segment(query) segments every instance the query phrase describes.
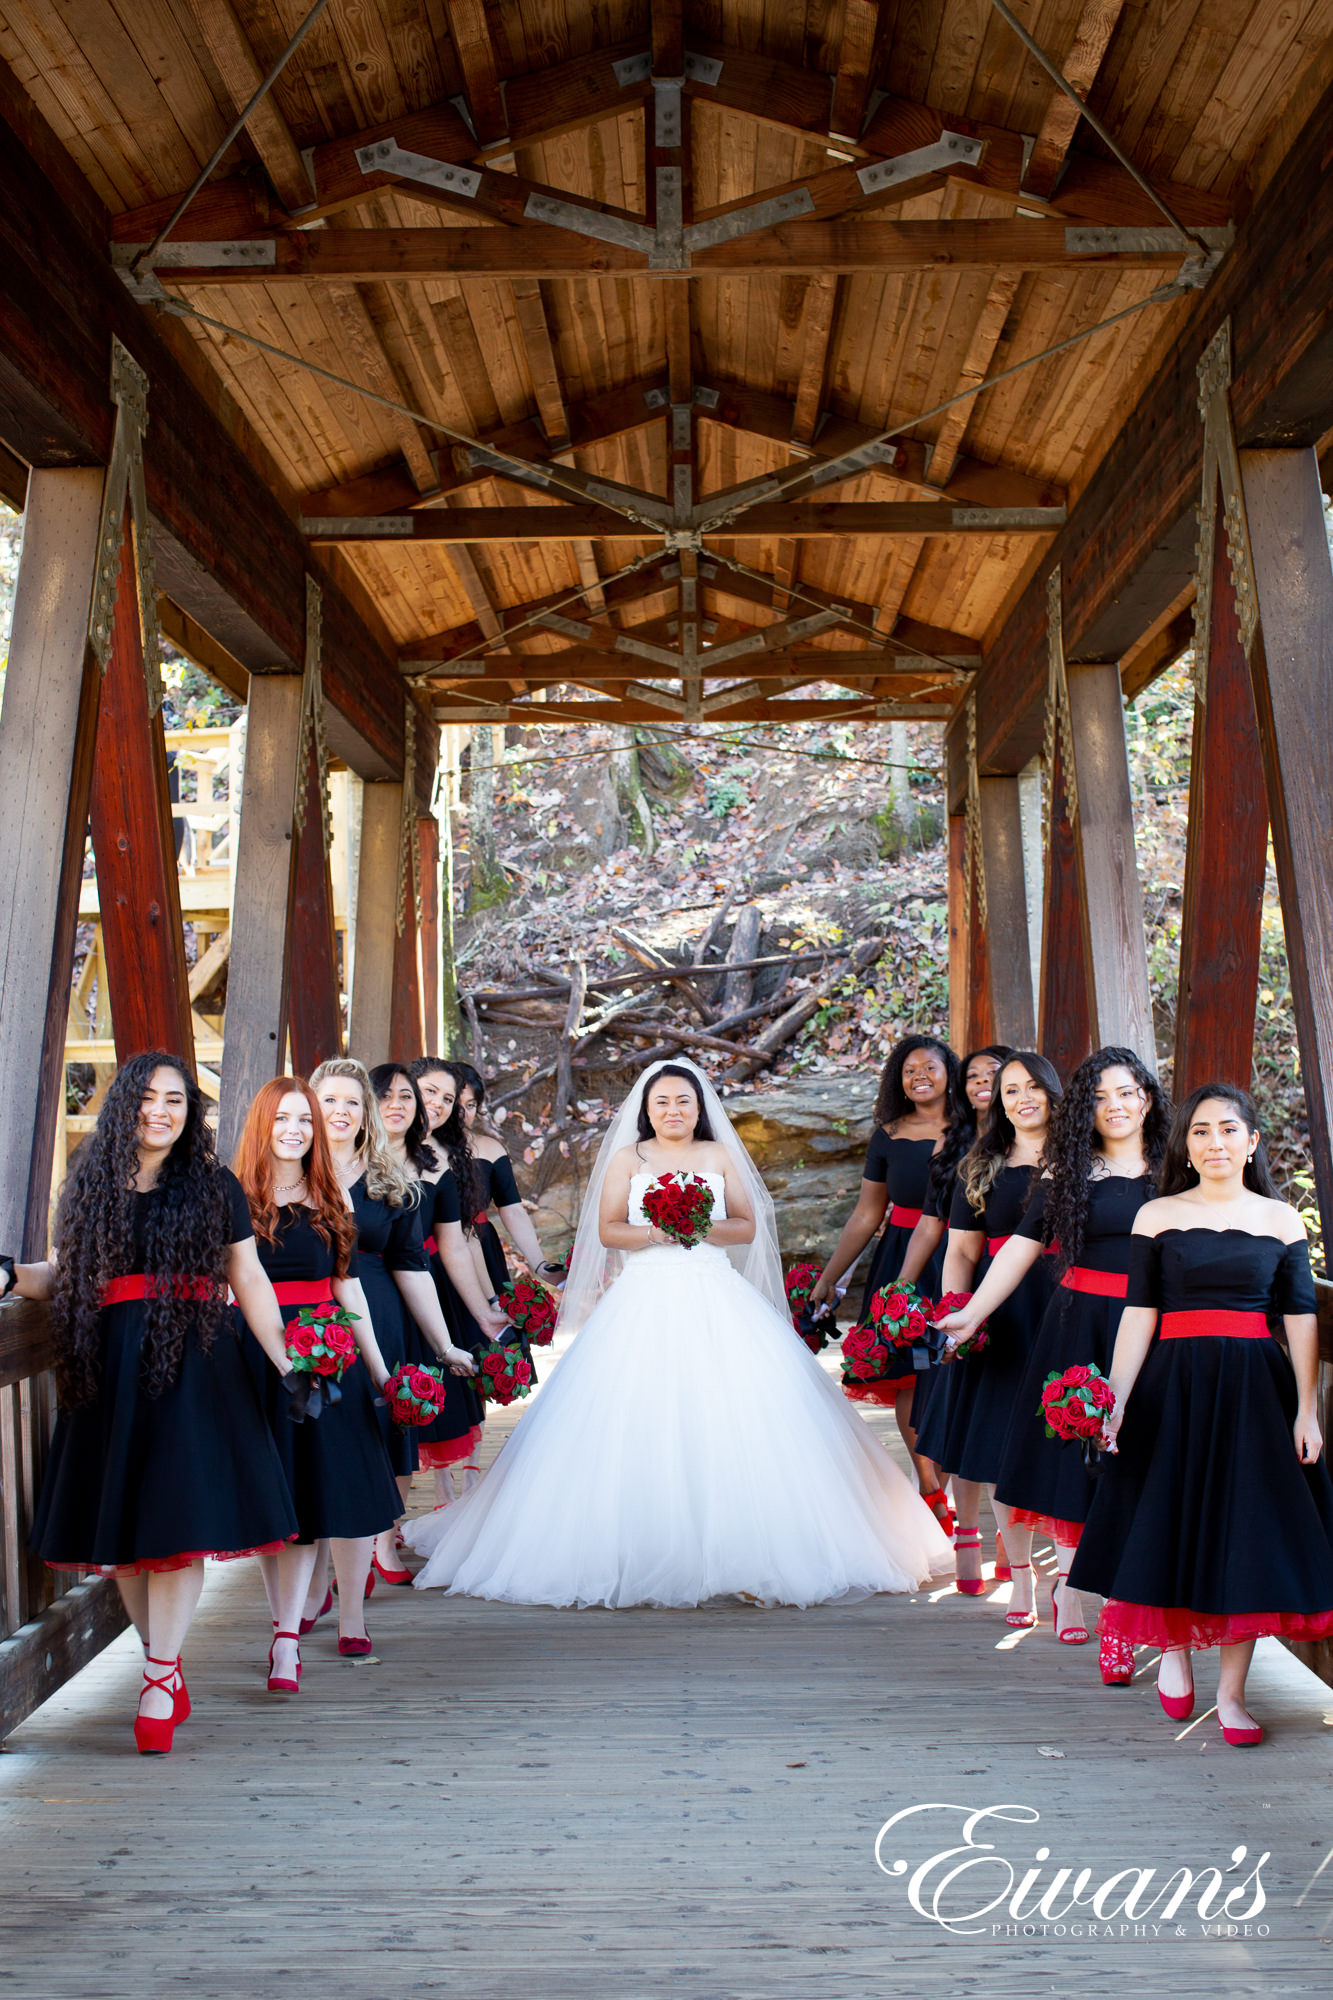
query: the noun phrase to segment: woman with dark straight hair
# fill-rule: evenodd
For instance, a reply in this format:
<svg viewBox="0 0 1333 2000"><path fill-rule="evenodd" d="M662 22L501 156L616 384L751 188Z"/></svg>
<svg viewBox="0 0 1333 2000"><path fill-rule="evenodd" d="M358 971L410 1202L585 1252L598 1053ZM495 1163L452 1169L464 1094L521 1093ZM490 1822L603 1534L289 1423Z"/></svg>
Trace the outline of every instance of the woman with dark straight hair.
<svg viewBox="0 0 1333 2000"><path fill-rule="evenodd" d="M216 1158L199 1087L179 1056L153 1051L130 1059L117 1071L92 1133L76 1154L60 1200L52 1261L24 1265L0 1258L0 1290L51 1300L60 1409L33 1530L33 1549L54 1568L112 1574L146 1649L144 1680L134 1732L140 1753L169 1752L175 1728L191 1713L179 1656L203 1585L203 1556L278 1551L298 1530L292 1500L226 1301L229 1287L254 1338L262 1371L281 1400L279 1377L290 1374L279 1306L259 1262L244 1193Z"/></svg>
<svg viewBox="0 0 1333 2000"><path fill-rule="evenodd" d="M1070 1579L1106 1598L1101 1630L1126 1650L1143 1643L1161 1649L1158 1684L1162 1708L1175 1722L1187 1719L1194 1707L1192 1650L1220 1647L1217 1714L1225 1742L1241 1748L1261 1742L1264 1731L1245 1707L1245 1684L1255 1641L1260 1635L1312 1641L1333 1636L1333 1493L1318 1418L1318 1331L1305 1228L1298 1211L1276 1197L1252 1100L1244 1090L1222 1081L1193 1091L1175 1115L1159 1197L1140 1210L1133 1227L1129 1283L1109 1373L1116 1404L1106 1427L1114 1449L1096 1493ZM1272 1336L1272 1322L1282 1319L1290 1360Z"/></svg>

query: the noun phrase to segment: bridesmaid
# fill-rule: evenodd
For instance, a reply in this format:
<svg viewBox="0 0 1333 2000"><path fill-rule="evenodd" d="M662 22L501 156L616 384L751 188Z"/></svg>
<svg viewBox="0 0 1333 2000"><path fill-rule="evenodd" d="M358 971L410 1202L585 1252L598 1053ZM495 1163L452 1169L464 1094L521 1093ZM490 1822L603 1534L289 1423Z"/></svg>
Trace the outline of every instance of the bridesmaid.
<svg viewBox="0 0 1333 2000"><path fill-rule="evenodd" d="M536 1277L554 1281L564 1276L564 1264L547 1260L519 1191L511 1159L499 1137L484 1123L485 1083L477 1069L463 1061L450 1061L446 1066L455 1083L457 1099L477 1173L479 1201L475 1219L476 1238L495 1295L511 1276L499 1234L486 1213L491 1205L496 1208L505 1231Z"/></svg>
<svg viewBox="0 0 1333 2000"><path fill-rule="evenodd" d="M431 1271L424 1230L433 1224L433 1194L428 1204L423 1174L438 1171L438 1159L429 1142L426 1114L419 1094L405 1067L389 1062L371 1069L368 1080L384 1127L388 1154L407 1184L411 1201L393 1205L387 1197L371 1199L363 1178L351 1190L358 1220L362 1272L378 1330L382 1319L393 1328L393 1355L385 1354L392 1368L405 1359L429 1366L441 1360L463 1379L476 1371L471 1355L451 1339ZM405 1510L409 1499L412 1473L417 1467L421 1430L403 1431L385 1412L387 1427L396 1434L389 1442ZM411 1585L411 1572L398 1563L392 1529L380 1540L372 1564L385 1583ZM457 1261L463 1265L467 1255L459 1246Z"/></svg>
<svg viewBox="0 0 1333 2000"><path fill-rule="evenodd" d="M957 1516L957 1589L970 1596L982 1592L979 1508L984 1487L993 1498L1005 1440L1029 1354L1051 1292L1048 1260L1038 1260L1012 1295L990 1318L985 1352L953 1362L943 1369L919 1437L919 1449L952 1476ZM1053 1065L1037 1053L1025 1052L1011 1056L998 1071L996 1092L982 1134L962 1162L952 1203L943 1279L944 1293L972 1293L1022 1218L1034 1172L1041 1164L1052 1110L1063 1092Z"/></svg>
<svg viewBox="0 0 1333 2000"><path fill-rule="evenodd" d="M931 1160L944 1141L951 1121L951 1095L958 1070L957 1057L935 1037L917 1034L902 1039L893 1049L882 1073L874 1111L875 1128L868 1146L859 1199L811 1295L816 1304L833 1298L839 1277L851 1269L883 1222L862 1295L864 1307L874 1291L897 1277L926 1198ZM917 1372L908 1368L901 1375L848 1390L854 1400L893 1406L898 1426L916 1467L921 1494L947 1532L952 1532L953 1518L930 1461L918 1455L911 1415ZM924 1290L937 1292L941 1263L937 1254L921 1277Z"/></svg>
<svg viewBox="0 0 1333 2000"><path fill-rule="evenodd" d="M17 1265L0 1258L0 1291L51 1300L60 1408L33 1529L33 1548L52 1568L114 1574L125 1607L144 1643L146 1662L134 1733L141 1754L165 1753L191 1709L179 1659L203 1583L203 1556L280 1549L298 1531L291 1496L226 1304L229 1286L262 1357L262 1371L277 1400L289 1368L279 1308L256 1253L246 1201L235 1179L216 1159L199 1087L178 1057L157 1052L133 1057L116 1073L96 1125L76 1155L61 1197L52 1261Z"/></svg>
<svg viewBox="0 0 1333 2000"><path fill-rule="evenodd" d="M1175 1117L1162 1176L1162 1196L1139 1211L1132 1234L1129 1285L1110 1372L1117 1403L1107 1428L1118 1447L1103 1473L1074 1566L1074 1585L1107 1598L1101 1626L1123 1646L1148 1643L1161 1649L1158 1684L1162 1706L1174 1721L1186 1720L1194 1707L1192 1649L1220 1647L1217 1713L1225 1742L1240 1748L1260 1743L1264 1733L1245 1706L1245 1683L1257 1636L1310 1640L1333 1637L1333 1494L1317 1414L1318 1345L1315 1296L1302 1218L1276 1195L1251 1098L1235 1085L1217 1082L1193 1091ZM1271 1336L1270 1320L1283 1319L1290 1360Z"/></svg>
<svg viewBox="0 0 1333 2000"><path fill-rule="evenodd" d="M250 1107L235 1156L236 1173L246 1194L262 1261L289 1324L304 1307L334 1300L355 1317L352 1328L360 1355L342 1380L340 1400L315 1419L292 1423L286 1398L270 1389L266 1399L269 1423L284 1464L299 1523L299 1547L265 1565L265 1581L275 1622L267 1682L271 1691L296 1692L300 1683L299 1622L320 1543L328 1541L339 1583L339 1654L356 1657L370 1652L362 1601L375 1537L398 1512L398 1496L374 1404L388 1374L357 1269L356 1224L349 1197L338 1176L312 1084L282 1076L263 1086Z"/></svg>
<svg viewBox="0 0 1333 2000"><path fill-rule="evenodd" d="M1109 1367L1114 1335L1126 1289L1131 1231L1138 1212L1154 1196L1164 1156L1170 1110L1156 1079L1132 1050L1107 1046L1080 1063L1054 1113L1045 1149L1045 1167L1023 1217L966 1308L940 1322L947 1332L964 1337L1009 1299L1049 1245L1056 1287L1017 1389L996 1484L996 1503L1014 1576L1013 1603L1006 1622L1035 1624L1030 1563L1032 1532L1039 1528L1054 1539L1060 1572L1051 1603L1055 1635L1063 1644L1086 1644L1089 1635L1068 1574L1094 1488L1078 1447L1046 1437L1039 1396L1048 1374L1081 1363ZM1132 1676L1123 1648L1102 1647L1101 1668L1108 1685Z"/></svg>

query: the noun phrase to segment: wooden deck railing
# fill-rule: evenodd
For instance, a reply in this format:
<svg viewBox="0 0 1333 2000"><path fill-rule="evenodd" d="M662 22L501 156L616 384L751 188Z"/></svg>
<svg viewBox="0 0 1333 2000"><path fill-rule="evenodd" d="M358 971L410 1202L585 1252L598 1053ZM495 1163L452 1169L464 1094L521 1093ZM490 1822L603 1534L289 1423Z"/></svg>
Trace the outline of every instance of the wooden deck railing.
<svg viewBox="0 0 1333 2000"><path fill-rule="evenodd" d="M0 1307L0 1741L124 1630L127 1622L114 1581L100 1578L74 1584L58 1595L59 1578L29 1552L34 1507L54 1419L53 1353L48 1307L17 1299ZM1326 1439L1333 1438L1333 1284L1319 1281L1321 1419ZM1326 1681L1333 1685L1333 1642L1295 1643L1290 1649Z"/></svg>

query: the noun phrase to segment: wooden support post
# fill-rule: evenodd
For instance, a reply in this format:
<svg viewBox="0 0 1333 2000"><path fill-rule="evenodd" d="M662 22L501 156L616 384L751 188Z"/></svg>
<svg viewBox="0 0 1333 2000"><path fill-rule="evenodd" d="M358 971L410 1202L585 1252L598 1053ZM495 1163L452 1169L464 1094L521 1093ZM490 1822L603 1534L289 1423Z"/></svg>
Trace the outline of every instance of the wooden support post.
<svg viewBox="0 0 1333 2000"><path fill-rule="evenodd" d="M1092 1048L1094 1031L1087 931L1078 829L1070 808L1062 748L1057 740L1048 772L1049 804L1047 819L1040 992L1038 1012L1038 1046L1065 1080Z"/></svg>
<svg viewBox="0 0 1333 2000"><path fill-rule="evenodd" d="M400 857L399 832L402 786L396 781L366 783L363 793L360 859L357 884L356 941L351 994L349 1052L369 1067L389 1058L396 935L395 915L400 891Z"/></svg>
<svg viewBox="0 0 1333 2000"><path fill-rule="evenodd" d="M293 812L302 687L299 675L254 675L250 682L235 878L217 1145L222 1159L231 1159L250 1103L261 1086L279 1073L283 1065L288 1023L289 942L293 888Z"/></svg>
<svg viewBox="0 0 1333 2000"><path fill-rule="evenodd" d="M1261 753L1248 660L1240 636L1227 540L1220 523L1214 540L1208 652L1204 680L1206 699L1195 700L1172 1085L1177 1102L1200 1084L1219 1079L1249 1085L1252 1069L1268 822Z"/></svg>
<svg viewBox="0 0 1333 2000"><path fill-rule="evenodd" d="M949 1036L951 1045L961 1053L965 1045L968 1025L967 1005L969 958L965 902L966 820L961 814L948 819L949 845L948 874L949 976L948 982Z"/></svg>
<svg viewBox="0 0 1333 2000"><path fill-rule="evenodd" d="M294 876L289 987L289 1021L293 1067L298 1075L309 1076L320 1063L343 1053L342 1016L330 863L323 830L323 805L317 756L311 755L304 779L306 790L304 824L295 838Z"/></svg>
<svg viewBox="0 0 1333 2000"><path fill-rule="evenodd" d="M995 1041L994 1012L988 923L982 893L981 857L978 844L974 843L971 857L970 916L967 926L967 989L964 1033L958 1049L959 1054Z"/></svg>
<svg viewBox="0 0 1333 2000"><path fill-rule="evenodd" d="M1333 1169L1330 1095L1333 1091L1333 730L1333 573L1326 539L1318 467L1314 449L1241 451L1240 459L1259 617L1250 660L1283 917L1319 1206L1323 1217L1333 1217Z"/></svg>
<svg viewBox="0 0 1333 2000"><path fill-rule="evenodd" d="M1137 868L1119 669L1116 664L1070 665L1067 672L1077 778L1079 833L1089 956L1093 1033L1099 1046L1118 1045L1132 1048L1153 1071L1156 1065L1141 889Z"/></svg>
<svg viewBox="0 0 1333 2000"><path fill-rule="evenodd" d="M118 1061L155 1047L176 1054L193 1070L194 1046L162 718L149 714L132 529L127 516L112 628L111 653L102 686L90 812L113 1029Z"/></svg>
<svg viewBox="0 0 1333 2000"><path fill-rule="evenodd" d="M433 816L423 815L418 819L417 830L422 909L419 930L422 1030L425 1053L437 1053L442 1046L440 898L440 824Z"/></svg>
<svg viewBox="0 0 1333 2000"><path fill-rule="evenodd" d="M29 481L0 733L0 1060L0 1241L32 1259L45 1254L54 1138L64 1087L64 1049L101 677L87 643L102 494L99 469L32 471Z"/></svg>
<svg viewBox="0 0 1333 2000"><path fill-rule="evenodd" d="M425 1052L422 1019L419 943L415 898L410 878L400 889L404 904L402 929L394 935L393 978L389 1026L389 1055L394 1061L409 1062ZM415 826L410 837L417 838Z"/></svg>
<svg viewBox="0 0 1333 2000"><path fill-rule="evenodd" d="M979 780L981 846L987 905L987 932L994 1039L1016 1048L1033 1048L1036 1032L1028 927L1027 889L1018 776L981 776Z"/></svg>

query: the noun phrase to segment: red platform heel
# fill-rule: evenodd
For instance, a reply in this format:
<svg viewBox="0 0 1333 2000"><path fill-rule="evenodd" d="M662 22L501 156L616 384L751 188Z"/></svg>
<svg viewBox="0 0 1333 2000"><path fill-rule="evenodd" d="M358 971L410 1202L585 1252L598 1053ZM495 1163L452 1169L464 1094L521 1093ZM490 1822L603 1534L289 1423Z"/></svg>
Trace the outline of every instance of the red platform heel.
<svg viewBox="0 0 1333 2000"><path fill-rule="evenodd" d="M269 1692L299 1693L302 1668L299 1653L299 1634L288 1631L275 1631L269 1652L267 1686ZM297 1656L294 1680L274 1673L273 1667L276 1644L279 1639L288 1639L297 1641Z"/></svg>
<svg viewBox="0 0 1333 2000"><path fill-rule="evenodd" d="M952 1536L955 1526L955 1517L943 1488L937 1487L929 1493L922 1493L921 1498L934 1514L945 1534Z"/></svg>
<svg viewBox="0 0 1333 2000"><path fill-rule="evenodd" d="M996 1583L1012 1580L1012 1571L1005 1546L1002 1531L997 1528L996 1537L996 1549L994 1571L994 1579Z"/></svg>
<svg viewBox="0 0 1333 2000"><path fill-rule="evenodd" d="M178 1726L188 1719L192 1712L192 1706L183 1674L181 1661L179 1656L176 1663L176 1679L178 1684L173 1690L174 1713L173 1718L174 1724Z"/></svg>
<svg viewBox="0 0 1333 2000"><path fill-rule="evenodd" d="M134 1735L137 1750L141 1755L166 1754L171 1751L176 1721L175 1711L176 1694L174 1686L179 1670L179 1660L166 1661L145 1655L144 1686L139 1697L151 1689L156 1689L170 1696L173 1702L173 1715L166 1718L135 1716ZM147 1671L151 1665L165 1666L169 1669L165 1675L156 1678Z"/></svg>
<svg viewBox="0 0 1333 2000"><path fill-rule="evenodd" d="M1026 1612L1010 1610L1005 1614L1005 1623L1009 1628L1022 1630L1034 1628L1039 1620L1034 1608ZM1014 1563L1011 1572L1027 1571L1031 1569L1031 1563Z"/></svg>
<svg viewBox="0 0 1333 2000"><path fill-rule="evenodd" d="M981 1541L981 1533L978 1529L956 1529L953 1538L955 1551L968 1549L979 1550ZM965 1579L955 1576L955 1587L959 1593L971 1596L981 1595L986 1587L983 1578Z"/></svg>
<svg viewBox="0 0 1333 2000"><path fill-rule="evenodd" d="M1124 1686L1132 1683L1135 1668L1134 1651L1132 1645L1124 1639L1102 1635L1099 1644L1099 1666L1103 1683L1107 1686Z"/></svg>

